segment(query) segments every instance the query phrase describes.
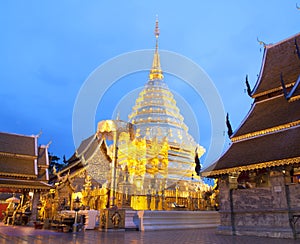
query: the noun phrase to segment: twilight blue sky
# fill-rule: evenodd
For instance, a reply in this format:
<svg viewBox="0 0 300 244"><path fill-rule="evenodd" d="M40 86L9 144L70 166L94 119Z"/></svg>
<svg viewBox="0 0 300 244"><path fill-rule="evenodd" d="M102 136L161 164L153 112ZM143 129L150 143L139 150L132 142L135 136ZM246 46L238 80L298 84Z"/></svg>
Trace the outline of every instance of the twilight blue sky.
<svg viewBox="0 0 300 244"><path fill-rule="evenodd" d="M52 139L50 151L56 155L70 157L74 151L72 132L72 119L73 107L78 93L85 80L98 66L120 54L137 50L154 48L155 42L153 33L156 15L159 15L160 29L160 48L181 54L196 62L212 79L222 99L225 111L229 113L231 122L234 129L238 127L250 108L252 101L244 91L246 74L248 74L251 87L255 85L260 69L263 53L257 41L257 37L267 43L276 43L299 32L300 10L296 9L297 0L269 0L261 1L255 0L199 1L195 0L189 1L80 1L76 0L62 1L39 0L31 1L12 0L0 2L0 127L0 131L25 134L37 134L43 130L39 143L46 144ZM110 119L119 100L132 90L142 87L147 82L147 72L129 75L113 85L99 105L95 120ZM200 133L200 143L208 150L210 143L210 120L203 102L184 83L172 76L166 76L166 81L171 89L182 96L189 104L196 116ZM121 119L126 119L121 113Z"/></svg>

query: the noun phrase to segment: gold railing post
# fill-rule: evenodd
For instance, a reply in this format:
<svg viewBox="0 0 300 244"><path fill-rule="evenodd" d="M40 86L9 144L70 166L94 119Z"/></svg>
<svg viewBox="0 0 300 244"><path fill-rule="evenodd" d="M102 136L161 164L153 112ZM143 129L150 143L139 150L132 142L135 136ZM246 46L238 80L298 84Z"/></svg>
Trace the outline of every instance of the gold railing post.
<svg viewBox="0 0 300 244"><path fill-rule="evenodd" d="M113 131L113 155L111 173L112 173L111 178L111 182L110 197L109 201L110 203L110 207L111 207L115 206L116 194L116 173L118 149L118 144L117 140L118 138L117 127L115 131Z"/></svg>

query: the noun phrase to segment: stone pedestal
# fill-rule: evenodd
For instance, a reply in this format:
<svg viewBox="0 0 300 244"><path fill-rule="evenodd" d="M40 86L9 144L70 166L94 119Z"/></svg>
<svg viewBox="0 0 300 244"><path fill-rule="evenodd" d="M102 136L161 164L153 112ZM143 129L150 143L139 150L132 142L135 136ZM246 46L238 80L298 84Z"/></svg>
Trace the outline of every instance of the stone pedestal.
<svg viewBox="0 0 300 244"><path fill-rule="evenodd" d="M96 225L96 221L98 214L99 216L99 211L97 210L81 210L83 211L79 211L80 216L81 215L84 215L85 217L85 224L84 228L87 229L95 229Z"/></svg>
<svg viewBox="0 0 300 244"><path fill-rule="evenodd" d="M125 210L123 209L105 209L100 211L100 222L99 227L101 230L114 229L125 229Z"/></svg>

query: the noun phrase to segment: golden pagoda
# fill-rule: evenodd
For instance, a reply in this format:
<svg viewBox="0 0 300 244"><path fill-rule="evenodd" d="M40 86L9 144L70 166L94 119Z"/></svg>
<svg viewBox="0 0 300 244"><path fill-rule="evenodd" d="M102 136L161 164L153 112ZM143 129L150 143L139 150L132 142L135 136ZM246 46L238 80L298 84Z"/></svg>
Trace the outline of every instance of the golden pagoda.
<svg viewBox="0 0 300 244"><path fill-rule="evenodd" d="M189 133L183 117L180 113L173 95L164 80L163 72L161 68L158 47L159 27L156 19L155 35L156 43L152 65L149 75L149 79L140 93L132 109L128 122L120 120L104 120L99 122L95 133L85 140L81 144L69 161L68 166L61 171L59 179L67 176L77 187L77 191L71 197L80 196L82 204L98 210L108 207L129 208L136 210L170 210L179 206L191 210L207 209L210 204L208 199L204 201L203 194L211 188L202 182L201 178L193 179L195 172L195 162L196 150L199 158L206 150L197 144ZM65 197L64 191L60 190L60 195ZM87 189L86 182L92 182ZM72 198L67 201L72 203ZM64 185L63 180L62 183L57 185Z"/></svg>
<svg viewBox="0 0 300 244"><path fill-rule="evenodd" d="M129 181L135 185L134 189L135 193L144 195L150 192L160 192L173 185L174 187L180 181L190 181L194 173L195 163L195 149L200 157L205 152L204 148L198 145L190 134L174 98L165 81L162 69L160 63L160 58L158 50L158 43L159 31L158 20L156 20L155 33L156 43L153 60L152 67L149 73L149 78L144 88L140 93L132 109L132 113L129 116L129 122L134 125L135 131L134 140L129 139L128 135L120 138L118 144L118 165L127 170L129 175Z"/></svg>

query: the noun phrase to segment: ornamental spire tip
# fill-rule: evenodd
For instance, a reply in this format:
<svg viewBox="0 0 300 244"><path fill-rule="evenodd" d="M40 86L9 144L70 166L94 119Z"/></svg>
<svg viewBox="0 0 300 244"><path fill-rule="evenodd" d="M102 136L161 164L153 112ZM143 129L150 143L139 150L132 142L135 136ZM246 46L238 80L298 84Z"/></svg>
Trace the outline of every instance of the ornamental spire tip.
<svg viewBox="0 0 300 244"><path fill-rule="evenodd" d="M154 33L156 38L156 44L155 51L153 59L152 67L150 71L149 78L151 80L158 79L162 80L163 78L162 69L161 71L160 63L160 59L158 51L158 38L160 33L159 29L159 25L158 18L156 15L156 21Z"/></svg>
<svg viewBox="0 0 300 244"><path fill-rule="evenodd" d="M159 25L158 16L156 16L156 22L155 29L154 33L156 38L158 38L160 33L159 30Z"/></svg>

